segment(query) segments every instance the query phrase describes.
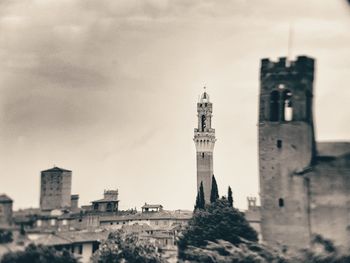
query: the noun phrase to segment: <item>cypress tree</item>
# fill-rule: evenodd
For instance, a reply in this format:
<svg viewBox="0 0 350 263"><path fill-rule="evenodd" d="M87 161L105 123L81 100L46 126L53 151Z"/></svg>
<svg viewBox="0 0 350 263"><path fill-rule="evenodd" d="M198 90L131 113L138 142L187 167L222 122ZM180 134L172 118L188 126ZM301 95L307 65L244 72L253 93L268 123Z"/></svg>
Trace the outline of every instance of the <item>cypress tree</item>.
<svg viewBox="0 0 350 263"><path fill-rule="evenodd" d="M194 206L194 211L198 210L200 206L200 201L199 194L200 196L199 192L199 190L197 193L195 207Z"/></svg>
<svg viewBox="0 0 350 263"><path fill-rule="evenodd" d="M231 187L229 185L228 190L228 201L230 206L233 207L233 199Z"/></svg>
<svg viewBox="0 0 350 263"><path fill-rule="evenodd" d="M195 210L202 209L206 208L205 207L205 201L204 192L203 183L201 182L199 190L197 194L195 208Z"/></svg>
<svg viewBox="0 0 350 263"><path fill-rule="evenodd" d="M211 203L215 203L218 198L219 200L219 195L218 188L215 177L213 174L212 179L212 185L211 192L210 201Z"/></svg>

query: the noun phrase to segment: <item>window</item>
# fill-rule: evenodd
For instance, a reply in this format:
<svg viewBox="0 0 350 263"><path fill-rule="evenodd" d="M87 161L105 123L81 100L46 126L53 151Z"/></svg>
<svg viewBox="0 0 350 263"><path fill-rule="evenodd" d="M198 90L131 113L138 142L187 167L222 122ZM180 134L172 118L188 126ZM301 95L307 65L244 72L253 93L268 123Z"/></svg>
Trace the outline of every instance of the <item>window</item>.
<svg viewBox="0 0 350 263"><path fill-rule="evenodd" d="M42 225L42 221L41 220L37 220L36 225L38 226L36 227L41 227Z"/></svg>
<svg viewBox="0 0 350 263"><path fill-rule="evenodd" d="M279 121L279 112L280 108L279 99L279 92L277 91L273 91L270 95L270 121Z"/></svg>
<svg viewBox="0 0 350 263"><path fill-rule="evenodd" d="M292 97L292 92L288 90L285 90L283 93L283 112L283 120L286 121L292 121L293 117Z"/></svg>
<svg viewBox="0 0 350 263"><path fill-rule="evenodd" d="M107 203L106 210L108 212L112 212L113 211L113 207L112 203Z"/></svg>
<svg viewBox="0 0 350 263"><path fill-rule="evenodd" d="M203 115L201 117L201 129L203 133L206 127L206 117L207 116Z"/></svg>
<svg viewBox="0 0 350 263"><path fill-rule="evenodd" d="M67 220L65 218L62 222L62 225L65 225L63 226L67 225Z"/></svg>
<svg viewBox="0 0 350 263"><path fill-rule="evenodd" d="M80 244L78 246L78 254L80 254L81 255L83 251L83 246L84 245Z"/></svg>
<svg viewBox="0 0 350 263"><path fill-rule="evenodd" d="M99 207L98 203L95 203L93 207L94 210L98 210L99 208Z"/></svg>
<svg viewBox="0 0 350 263"><path fill-rule="evenodd" d="M284 199L283 198L279 198L278 202L279 206L280 207L284 207Z"/></svg>
<svg viewBox="0 0 350 263"><path fill-rule="evenodd" d="M202 153L202 158L204 158L204 153Z"/></svg>
<svg viewBox="0 0 350 263"><path fill-rule="evenodd" d="M282 148L282 140L277 140L277 148L280 149Z"/></svg>
<svg viewBox="0 0 350 263"><path fill-rule="evenodd" d="M54 226L56 224L56 220L55 219L51 219L50 222L51 226Z"/></svg>
<svg viewBox="0 0 350 263"><path fill-rule="evenodd" d="M97 250L99 249L99 243L98 242L94 242L93 245L92 251L93 253Z"/></svg>

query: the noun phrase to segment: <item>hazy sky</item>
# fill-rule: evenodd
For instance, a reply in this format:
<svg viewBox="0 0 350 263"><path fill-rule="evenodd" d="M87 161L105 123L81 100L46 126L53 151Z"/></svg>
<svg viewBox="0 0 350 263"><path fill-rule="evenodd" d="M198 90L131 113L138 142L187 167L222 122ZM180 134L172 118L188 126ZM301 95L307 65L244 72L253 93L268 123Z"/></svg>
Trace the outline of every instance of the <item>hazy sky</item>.
<svg viewBox="0 0 350 263"><path fill-rule="evenodd" d="M287 54L289 25L293 24L293 55L308 55L317 59L315 91L315 114L317 138L329 140L350 140L350 47L350 13L343 0L284 0L209 0L201 1L179 0L79 0L0 0L0 193L5 192L15 200L15 208L39 206L39 172L54 165L73 170L72 192L80 194L80 205L101 198L104 189L119 188L121 208L139 207L145 202L162 204L167 209L193 209L196 192L195 146L192 140L196 121L196 102L204 84L214 105L213 126L216 130L217 140L214 153L214 169L221 194L225 194L228 184L232 187L236 204L240 208L246 207L246 196L258 195L257 131L259 60L264 57L276 58Z"/></svg>

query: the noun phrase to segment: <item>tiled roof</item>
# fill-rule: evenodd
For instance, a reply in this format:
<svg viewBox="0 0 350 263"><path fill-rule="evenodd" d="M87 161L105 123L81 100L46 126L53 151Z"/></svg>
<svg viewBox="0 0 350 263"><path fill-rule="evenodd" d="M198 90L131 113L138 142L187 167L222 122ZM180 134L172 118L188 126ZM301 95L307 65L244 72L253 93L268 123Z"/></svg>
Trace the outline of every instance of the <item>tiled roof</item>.
<svg viewBox="0 0 350 263"><path fill-rule="evenodd" d="M318 142L317 145L317 155L320 156L329 156L338 157L345 154L350 153L350 142Z"/></svg>
<svg viewBox="0 0 350 263"><path fill-rule="evenodd" d="M140 213L125 215L120 215L108 216L100 217L100 221L102 222L111 221L120 221L141 220L163 220L168 219L189 220L192 216L192 212L190 211L161 211L163 212L145 213Z"/></svg>
<svg viewBox="0 0 350 263"><path fill-rule="evenodd" d="M0 202L13 202L13 200L5 194L1 194L0 197Z"/></svg>
<svg viewBox="0 0 350 263"><path fill-rule="evenodd" d="M93 203L97 203L112 202L118 202L120 201L114 198L104 198L102 199L97 200L90 202Z"/></svg>
<svg viewBox="0 0 350 263"><path fill-rule="evenodd" d="M144 208L162 208L162 205L158 204L149 204L145 203L145 205L141 207Z"/></svg>
<svg viewBox="0 0 350 263"><path fill-rule="evenodd" d="M77 231L73 231L69 232L63 232L52 234L46 235L40 238L35 241L35 244L41 244L47 246L54 246L71 244L76 243L83 243L90 242L99 241L107 239L109 232L107 231L91 232Z"/></svg>
<svg viewBox="0 0 350 263"><path fill-rule="evenodd" d="M53 168L41 171L44 172L56 172L54 171L58 172L56 171L61 172L71 172L71 170L67 170L62 168L57 167L53 167Z"/></svg>

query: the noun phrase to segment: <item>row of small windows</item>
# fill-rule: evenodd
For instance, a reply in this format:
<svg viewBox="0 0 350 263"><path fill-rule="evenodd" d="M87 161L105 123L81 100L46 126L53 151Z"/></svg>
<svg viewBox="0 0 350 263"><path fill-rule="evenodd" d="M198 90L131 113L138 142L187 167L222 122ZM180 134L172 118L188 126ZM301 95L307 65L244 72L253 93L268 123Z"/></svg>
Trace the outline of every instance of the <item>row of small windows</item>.
<svg viewBox="0 0 350 263"><path fill-rule="evenodd" d="M209 143L209 140L196 140L197 144L199 142L200 143L204 143L202 142L206 143L205 142Z"/></svg>

